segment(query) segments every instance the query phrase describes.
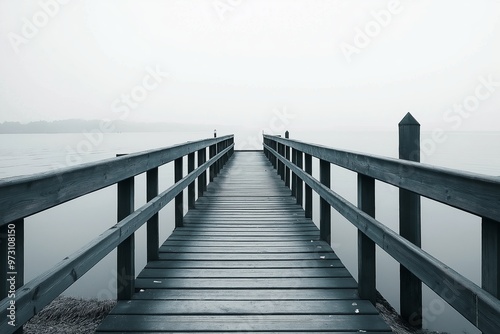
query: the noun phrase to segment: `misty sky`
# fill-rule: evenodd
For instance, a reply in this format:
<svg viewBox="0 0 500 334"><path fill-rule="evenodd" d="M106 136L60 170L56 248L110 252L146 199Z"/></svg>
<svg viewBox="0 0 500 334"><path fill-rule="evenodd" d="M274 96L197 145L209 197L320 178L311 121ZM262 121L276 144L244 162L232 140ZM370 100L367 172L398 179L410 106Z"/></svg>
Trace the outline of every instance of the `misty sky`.
<svg viewBox="0 0 500 334"><path fill-rule="evenodd" d="M447 130L500 130L500 0L347 1L291 0L72 0L10 1L2 0L0 7L0 122L69 119L121 119L151 122L164 121L209 123L252 129L273 129L285 124L290 130L325 129L393 129L406 112L412 112L426 131L438 127Z"/></svg>

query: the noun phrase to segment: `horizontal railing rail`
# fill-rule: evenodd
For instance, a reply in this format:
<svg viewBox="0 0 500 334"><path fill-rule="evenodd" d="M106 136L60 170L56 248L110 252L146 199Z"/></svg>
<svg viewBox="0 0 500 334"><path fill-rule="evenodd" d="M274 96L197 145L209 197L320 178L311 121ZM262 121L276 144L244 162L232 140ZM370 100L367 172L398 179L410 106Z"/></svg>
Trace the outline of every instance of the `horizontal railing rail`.
<svg viewBox="0 0 500 334"><path fill-rule="evenodd" d="M117 291L119 299L128 299L133 294L135 274L133 264L135 260L133 238L135 231L148 222L148 259L158 257L158 221L153 219L161 209L174 199L176 200L176 227L182 225L182 193L187 187L190 206L192 209L195 198L194 183L198 179L198 193L200 197L206 189L206 172L210 169L210 180L217 175L234 151L234 136L224 137L177 145L164 149L138 153L37 176L24 178L12 178L5 181L10 187L0 188L2 196L8 194L8 190L30 188L21 181L32 183L32 188L39 189L37 181L45 183L58 177L61 182L60 189L71 189L70 194L64 193L62 202L79 197L118 182L119 208L120 213L120 198L124 193L124 186L128 180L141 173L148 173L148 202L138 209L127 214L115 225L46 272L16 289L15 299L7 297L0 301L0 333L22 332L21 326L75 282L113 250L118 248L118 267L122 264L124 268L118 268ZM175 160L175 183L170 187L157 195L158 175L158 167ZM84 184L78 192L76 183L86 183L81 177L79 182L77 176L87 172L93 180L92 185ZM15 303L15 326L9 325L10 304ZM182 158L188 155L188 174L182 177ZM52 203L48 202L37 207L37 211L51 207L60 199L54 199ZM194 153L198 151L198 167L194 168ZM210 149L210 158L206 161L206 148ZM112 176L113 168L117 169L117 175ZM128 291L128 294L120 294L119 290ZM154 246L156 254L152 254L151 245ZM119 277L124 270L127 277ZM76 184L66 185L72 179ZM180 210L181 215L180 220L177 216ZM120 172L120 167L127 170ZM98 179L104 184L97 184ZM67 177L66 172L72 174Z"/></svg>
<svg viewBox="0 0 500 334"><path fill-rule="evenodd" d="M360 296L374 301L376 295L375 278L375 247L370 244L375 243L435 292L484 333L498 333L500 326L500 301L497 296L478 286L375 219L375 187L374 180L378 180L480 216L491 224L498 226L498 219L500 215L500 179L487 176L431 166L413 162L339 150L319 145L310 144L277 136L264 135L264 152L286 184L291 186L293 195L297 198L297 203L305 206L306 216L312 217L312 189L320 196L320 235L323 240L330 242L330 206L335 209L358 229L358 279ZM334 164L358 173L358 207L346 200L330 188L330 164ZM484 262L482 266L491 266L485 271L491 274L490 280L495 281L499 258ZM320 160L320 181L312 176L312 156ZM306 186L305 191L301 188L303 182ZM303 156L306 164L303 169ZM305 199L301 198L305 192Z"/></svg>
<svg viewBox="0 0 500 334"><path fill-rule="evenodd" d="M314 145L295 140L278 137L273 137L273 141L325 161L403 189L409 190L420 195L454 207L473 214L495 220L500 218L500 178L496 177L467 172L415 162L348 151L340 150L319 145Z"/></svg>
<svg viewBox="0 0 500 334"><path fill-rule="evenodd" d="M0 212L0 226L31 215L117 183L121 181L173 161L178 158L227 140L232 136L226 136L218 138L212 138L195 142L189 142L165 148L136 153L97 162L88 163L72 167L68 167L48 172L30 176L13 177L0 180L0 208L9 208Z"/></svg>

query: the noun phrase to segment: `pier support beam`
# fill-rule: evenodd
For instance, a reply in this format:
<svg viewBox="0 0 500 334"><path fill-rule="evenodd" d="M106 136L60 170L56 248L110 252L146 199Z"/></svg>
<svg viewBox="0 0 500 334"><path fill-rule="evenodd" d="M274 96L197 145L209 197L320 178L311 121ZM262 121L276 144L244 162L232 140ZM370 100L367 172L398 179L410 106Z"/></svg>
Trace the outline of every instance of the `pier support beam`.
<svg viewBox="0 0 500 334"><path fill-rule="evenodd" d="M147 261L158 260L159 254L159 215L160 214L156 213L148 220L147 225ZM155 198L158 194L158 168L154 168L146 172L147 184L147 200L148 202Z"/></svg>
<svg viewBox="0 0 500 334"><path fill-rule="evenodd" d="M331 206L327 201L320 197L320 239L325 241L329 244L331 244ZM324 160L320 160L320 172L319 170L320 178L320 182L324 185L329 188L331 187L331 167L329 162Z"/></svg>

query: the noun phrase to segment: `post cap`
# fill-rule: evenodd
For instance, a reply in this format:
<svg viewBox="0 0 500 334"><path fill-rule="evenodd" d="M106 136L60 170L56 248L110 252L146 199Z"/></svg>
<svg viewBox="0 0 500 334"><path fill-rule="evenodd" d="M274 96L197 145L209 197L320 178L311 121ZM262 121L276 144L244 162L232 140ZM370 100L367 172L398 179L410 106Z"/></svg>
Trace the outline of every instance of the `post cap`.
<svg viewBox="0 0 500 334"><path fill-rule="evenodd" d="M412 116L410 112L408 112L405 116L399 123L398 125L401 126L413 125L420 126L420 123Z"/></svg>

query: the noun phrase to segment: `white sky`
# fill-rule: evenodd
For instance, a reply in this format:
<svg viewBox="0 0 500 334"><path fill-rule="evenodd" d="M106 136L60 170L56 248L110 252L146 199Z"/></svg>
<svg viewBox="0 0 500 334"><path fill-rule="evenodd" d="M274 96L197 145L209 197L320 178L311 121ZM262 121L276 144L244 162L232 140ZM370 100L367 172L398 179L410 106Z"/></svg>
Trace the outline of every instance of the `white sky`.
<svg viewBox="0 0 500 334"><path fill-rule="evenodd" d="M386 9L393 0L378 1L316 0L66 0L55 8L52 17L45 15L38 1L0 1L0 122L69 119L115 119L119 117L132 121L207 122L259 130L279 126L274 110L285 110L294 117L286 125L291 130L354 128L376 129L385 128L393 129L406 112L411 112L428 131L438 127L448 130L500 130L500 85L479 88L481 99L474 97L482 76L500 83L500 0L424 0L418 1L400 0L400 10L392 15L386 27L378 24L371 12ZM141 85L148 68L157 68L170 74L128 113L113 110L114 101ZM355 46L356 29L362 29L373 27L369 45L358 49L349 62L341 50L342 43ZM40 26L38 31L27 37L25 19ZM453 105L471 103L469 111L460 114L450 109ZM23 39L15 50L14 36ZM41 0L54 5L57 0Z"/></svg>

